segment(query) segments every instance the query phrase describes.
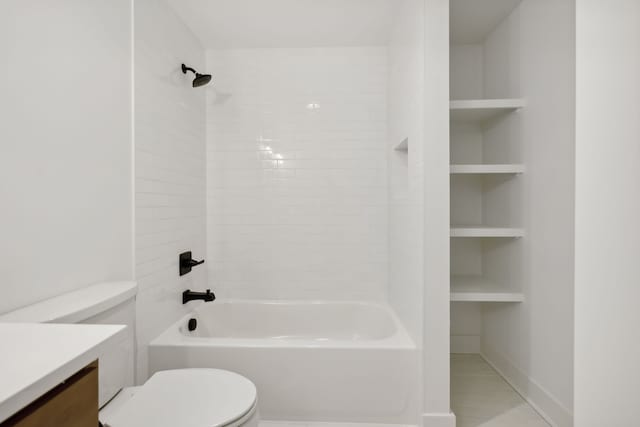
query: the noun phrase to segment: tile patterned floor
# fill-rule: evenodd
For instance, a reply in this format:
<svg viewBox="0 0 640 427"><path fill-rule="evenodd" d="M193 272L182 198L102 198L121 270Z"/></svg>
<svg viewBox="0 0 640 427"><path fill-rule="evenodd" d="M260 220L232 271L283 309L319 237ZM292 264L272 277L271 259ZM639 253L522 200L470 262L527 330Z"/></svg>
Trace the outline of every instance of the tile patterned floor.
<svg viewBox="0 0 640 427"><path fill-rule="evenodd" d="M500 376L491 367L487 362L478 355L472 354L452 354L451 359L451 398L452 410L456 415L457 427L549 427L548 423Z"/></svg>

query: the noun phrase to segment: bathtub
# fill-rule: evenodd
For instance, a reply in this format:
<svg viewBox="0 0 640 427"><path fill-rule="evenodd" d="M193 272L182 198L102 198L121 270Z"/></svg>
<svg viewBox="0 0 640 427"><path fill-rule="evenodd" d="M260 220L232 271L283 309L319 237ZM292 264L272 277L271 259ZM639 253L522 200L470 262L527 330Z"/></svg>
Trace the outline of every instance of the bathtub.
<svg viewBox="0 0 640 427"><path fill-rule="evenodd" d="M393 311L385 305L374 303L350 302L281 302L237 300L218 301L201 304L149 344L149 364L150 374L160 370L193 367L206 367L226 369L244 375L257 385L260 418L274 420L367 422L374 423L415 423L418 415L417 389L419 381L417 352L414 344ZM197 328L190 332L187 325L190 319L197 319Z"/></svg>

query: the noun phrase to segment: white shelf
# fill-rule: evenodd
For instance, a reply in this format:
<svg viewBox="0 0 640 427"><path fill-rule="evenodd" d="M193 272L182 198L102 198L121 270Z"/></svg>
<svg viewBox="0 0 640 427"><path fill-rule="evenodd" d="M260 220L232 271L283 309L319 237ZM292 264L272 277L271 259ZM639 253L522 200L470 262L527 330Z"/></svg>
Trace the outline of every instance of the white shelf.
<svg viewBox="0 0 640 427"><path fill-rule="evenodd" d="M478 226L452 226L450 230L450 237L496 237L515 238L524 236L524 229L520 228L489 227Z"/></svg>
<svg viewBox="0 0 640 427"><path fill-rule="evenodd" d="M494 119L498 117L515 111L525 106L525 99L483 99L481 100L458 100L450 101L450 117L452 122L467 123L473 123L480 124Z"/></svg>
<svg viewBox="0 0 640 427"><path fill-rule="evenodd" d="M524 301L524 295L520 292L515 292L507 289L482 277L474 276L451 276L451 291L450 300L454 302L520 302Z"/></svg>
<svg viewBox="0 0 640 427"><path fill-rule="evenodd" d="M454 164L450 166L450 173L453 174L520 174L524 172L524 165L520 164Z"/></svg>
<svg viewBox="0 0 640 427"><path fill-rule="evenodd" d="M408 138L405 138L405 139L395 146L394 150L408 152Z"/></svg>

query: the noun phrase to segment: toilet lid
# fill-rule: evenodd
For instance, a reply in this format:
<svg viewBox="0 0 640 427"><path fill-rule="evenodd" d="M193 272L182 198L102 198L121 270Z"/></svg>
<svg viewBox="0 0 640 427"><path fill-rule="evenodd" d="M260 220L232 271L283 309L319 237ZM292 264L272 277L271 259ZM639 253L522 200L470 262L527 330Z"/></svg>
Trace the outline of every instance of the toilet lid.
<svg viewBox="0 0 640 427"><path fill-rule="evenodd" d="M228 371L212 369L180 369L156 372L131 399L108 420L109 427L144 427L148 426L159 427L215 427L228 425L251 412L255 406L257 394L254 384L242 376Z"/></svg>

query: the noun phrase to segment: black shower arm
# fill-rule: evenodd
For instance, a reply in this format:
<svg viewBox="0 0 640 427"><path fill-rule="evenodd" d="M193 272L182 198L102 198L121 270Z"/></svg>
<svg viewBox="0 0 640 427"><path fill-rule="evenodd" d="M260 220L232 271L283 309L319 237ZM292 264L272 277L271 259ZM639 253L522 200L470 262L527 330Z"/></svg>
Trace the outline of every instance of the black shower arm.
<svg viewBox="0 0 640 427"><path fill-rule="evenodd" d="M197 74L196 70L192 68L187 66L184 64L182 64L182 71L185 75L188 71L194 72L192 73Z"/></svg>

